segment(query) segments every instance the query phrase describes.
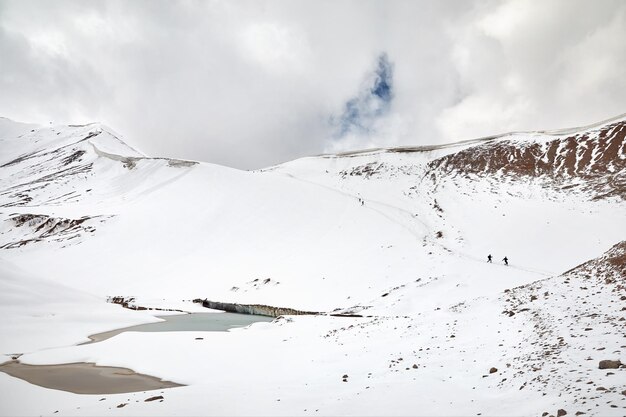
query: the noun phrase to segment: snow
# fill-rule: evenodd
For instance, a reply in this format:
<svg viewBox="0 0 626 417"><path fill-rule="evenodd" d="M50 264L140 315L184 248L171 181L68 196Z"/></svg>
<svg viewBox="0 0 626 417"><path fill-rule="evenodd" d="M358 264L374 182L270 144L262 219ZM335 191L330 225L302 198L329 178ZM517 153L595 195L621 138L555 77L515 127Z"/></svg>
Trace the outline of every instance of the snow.
<svg viewBox="0 0 626 417"><path fill-rule="evenodd" d="M11 218L17 213L79 219L88 215L90 229L73 229L71 238L58 232L11 249L0 249L0 354L22 353L23 363L48 364L86 361L129 369L188 385L163 391L165 402L144 403L154 392L97 396L71 394L37 387L0 373L0 390L11 393L11 400L0 402L1 415L59 414L64 415L257 415L326 415L349 414L374 415L535 415L560 408L600 415L623 415L624 399L610 393L589 411L578 393L561 389L577 385L566 368L584 363L584 377L612 386L623 380L623 369L610 376L585 362L587 350L606 343L610 358L626 360L613 328L584 333L579 323L561 312L577 308L577 288L562 287L561 273L600 255L625 237L624 201L617 198L594 199L545 186L544 180L518 181L501 174L481 177L447 176L430 180L428 162L484 143L546 141L549 134L534 132L407 151L380 150L305 158L256 172L245 172L210 164L144 157L105 125L55 126L31 130L1 120L2 135L0 164L37 151L34 156L0 168L0 245L38 237L38 227L16 226ZM99 343L76 346L90 334L150 321L161 311L133 311L105 302L107 296L135 297L138 306L198 311L202 307L189 301L200 297L217 301L261 304L324 312L353 311L365 317L294 316L227 332L125 333ZM567 365L550 361L545 370L556 382L537 387L522 358L537 353L536 330L520 313L510 318L501 312L509 307L507 290L545 280L550 292L562 295L562 302L536 301L542 325L556 333L545 317L565 320L559 334L575 329L583 334L561 353ZM608 317L617 310L613 292L597 284L594 309ZM67 167L85 168L51 180L42 178ZM494 256L494 264L485 263L489 252ZM511 266L501 265L506 254Z"/></svg>
<svg viewBox="0 0 626 417"><path fill-rule="evenodd" d="M0 263L0 291L2 295L2 303L0 307L0 314L3 318L2 331L3 336L0 340L0 350L4 355L34 351L39 349L43 346L48 348L65 346L90 340L85 336L94 333L95 328L103 331L115 329L133 322L137 323L159 321L152 316L141 312L131 313L113 305L105 303L103 297L97 297L48 280L40 279L25 273L3 259ZM11 358L4 356L0 361L4 362Z"/></svg>

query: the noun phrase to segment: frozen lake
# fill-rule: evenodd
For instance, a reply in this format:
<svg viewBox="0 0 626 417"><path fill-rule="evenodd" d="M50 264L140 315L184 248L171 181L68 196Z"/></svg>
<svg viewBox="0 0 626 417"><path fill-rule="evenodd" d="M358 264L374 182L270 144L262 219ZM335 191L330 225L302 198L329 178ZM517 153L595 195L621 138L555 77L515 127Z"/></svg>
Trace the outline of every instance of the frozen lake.
<svg viewBox="0 0 626 417"><path fill-rule="evenodd" d="M98 366L92 363L75 363L51 365L27 365L14 360L0 365L0 371L12 376L43 387L81 394L111 394L142 391L177 387L182 385L171 381L166 381L147 375L135 373L132 369L104 366ZM190 331L226 331L233 328L244 327L256 322L268 322L274 319L270 317L230 313L194 313L177 315L158 316L165 321L127 327L89 336L91 341L82 344L89 344L103 341L124 332L167 332Z"/></svg>
<svg viewBox="0 0 626 417"><path fill-rule="evenodd" d="M91 341L83 344L96 343L108 339L124 332L162 332L185 331L225 331L229 329L247 326L256 322L270 322L274 318L265 316L231 313L226 312L222 313L198 313L175 315L157 316L165 321L160 322L144 324L118 329L89 336Z"/></svg>

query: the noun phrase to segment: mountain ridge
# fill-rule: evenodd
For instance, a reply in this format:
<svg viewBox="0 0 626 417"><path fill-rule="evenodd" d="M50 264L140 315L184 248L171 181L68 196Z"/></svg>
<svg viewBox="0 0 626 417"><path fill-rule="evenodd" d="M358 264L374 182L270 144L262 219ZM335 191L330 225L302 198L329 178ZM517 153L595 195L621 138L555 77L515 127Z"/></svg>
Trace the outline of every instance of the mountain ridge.
<svg viewBox="0 0 626 417"><path fill-rule="evenodd" d="M527 136L538 135L557 136L570 135L595 128L615 122L626 122L626 112L591 124L574 127L556 129L512 131L475 138L467 139L440 144L367 148L335 153L325 153L301 157L304 158L316 158L321 157L325 158L357 156L366 154L384 152L426 152L442 149L460 147L468 145L478 144L511 136ZM109 127L99 122L92 122L83 124L70 124L66 127L75 128L80 128L90 126L94 126L111 134L126 145L132 148L127 142L119 139L120 135L115 132ZM6 117L0 116L4 122L27 126L23 129L45 129L49 127L40 125L18 122ZM255 171L262 171L271 169L271 168L292 162L302 158L298 158L263 168L256 169ZM189 159L180 159L177 160L201 163L210 163L212 162ZM149 158L170 159L166 157L160 157L148 156L141 154L144 158ZM0 125L0 134L2 134L2 128ZM122 156L133 156L131 155L119 155ZM27 132L23 132L21 136Z"/></svg>
<svg viewBox="0 0 626 417"><path fill-rule="evenodd" d="M305 157L259 171L244 171L217 165L143 156L95 125L46 127L17 137L0 135L0 286L0 310L8 320L0 322L0 353L33 364L90 361L124 367L189 385L166 392L167 401L158 404L160 413L207 414L206 389L215 390L210 406L234 415L253 414L261 408L271 414L387 414L392 408L400 413L520 415L560 409L603 415L621 415L623 401L617 389L620 369L611 375L597 368L598 360L625 358L618 330L624 292L623 261L624 199L621 180L624 170L624 121L617 121L571 135L513 135L474 144L409 152L364 153L347 157ZM146 307L198 311L191 299L207 299L229 304L258 304L325 313L311 316L290 316L227 333L198 334L205 342L178 331L173 334L123 334L99 343L75 347L91 334L157 319L147 311L133 311L104 303L114 295ZM57 395L0 375L0 389L39 398L37 404L28 404L33 414L64 413L110 414L108 401ZM249 394L245 403L228 388L235 386ZM363 317L337 318L328 313L348 313ZM152 412L139 400L137 414Z"/></svg>

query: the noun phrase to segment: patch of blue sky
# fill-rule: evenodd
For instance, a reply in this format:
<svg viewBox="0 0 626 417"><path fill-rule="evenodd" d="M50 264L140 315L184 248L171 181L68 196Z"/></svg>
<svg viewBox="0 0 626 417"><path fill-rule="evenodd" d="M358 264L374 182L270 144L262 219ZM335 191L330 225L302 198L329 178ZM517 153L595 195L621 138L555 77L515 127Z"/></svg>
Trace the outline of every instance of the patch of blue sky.
<svg viewBox="0 0 626 417"><path fill-rule="evenodd" d="M366 79L358 93L352 98L346 102L343 112L337 117L332 118L331 122L336 125L336 138L340 138L350 133L362 134L366 134L370 133L376 120L388 112L393 98L393 68L385 52L378 56L376 69L366 77Z"/></svg>

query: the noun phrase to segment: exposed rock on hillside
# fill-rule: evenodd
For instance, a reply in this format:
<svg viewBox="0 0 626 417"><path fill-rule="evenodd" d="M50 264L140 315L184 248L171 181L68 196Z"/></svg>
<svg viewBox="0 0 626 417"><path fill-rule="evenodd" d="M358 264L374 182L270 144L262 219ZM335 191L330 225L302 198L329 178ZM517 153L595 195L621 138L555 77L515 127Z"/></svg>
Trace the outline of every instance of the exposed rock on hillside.
<svg viewBox="0 0 626 417"><path fill-rule="evenodd" d="M535 178L541 178L550 182L553 187L579 187L584 190L589 190L598 198L616 196L626 199L626 121L621 121L567 137L557 137L538 135L530 135L527 140L513 139L497 139L453 153L428 163L429 171L441 175L463 175L469 177L483 175L503 175L510 178L525 180Z"/></svg>
<svg viewBox="0 0 626 417"><path fill-rule="evenodd" d="M511 321L525 329L523 342L519 346L520 355L513 359L512 364L514 371L512 378L502 384L540 390L557 389L574 397L576 402L587 412L592 411L596 403L603 402L609 406L625 402L620 393L623 378L599 370L620 367L602 365L615 365L619 360L610 361L602 360L608 355L614 358L622 357L626 354L623 338L626 285L626 241L621 241L604 254L577 267L560 276L547 279L513 289L505 293L506 313ZM596 394L599 389L604 392L601 397ZM518 312L513 317L508 312ZM625 370L617 369L620 375Z"/></svg>
<svg viewBox="0 0 626 417"><path fill-rule="evenodd" d="M14 214L4 221L5 224L0 229L0 248L5 249L17 248L25 245L37 242L70 242L79 241L84 234L91 234L95 232L97 224L105 222L110 216L84 216L77 219L72 219L56 217L40 214Z"/></svg>

